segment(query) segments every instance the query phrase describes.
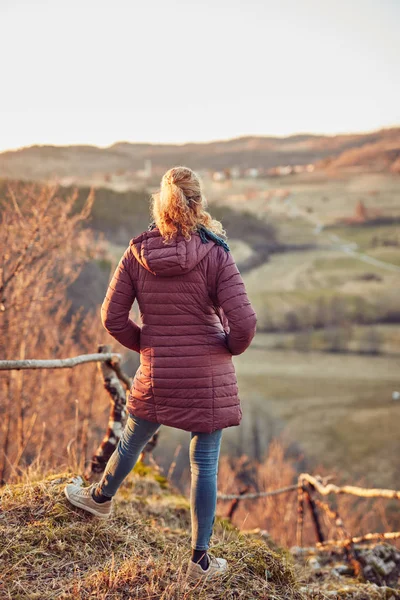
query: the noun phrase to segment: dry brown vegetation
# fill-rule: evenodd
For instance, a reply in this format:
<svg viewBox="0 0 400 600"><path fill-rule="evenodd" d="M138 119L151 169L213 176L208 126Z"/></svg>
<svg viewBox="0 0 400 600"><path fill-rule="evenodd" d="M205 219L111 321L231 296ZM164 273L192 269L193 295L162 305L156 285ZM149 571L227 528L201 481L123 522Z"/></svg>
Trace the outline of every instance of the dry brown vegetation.
<svg viewBox="0 0 400 600"><path fill-rule="evenodd" d="M229 598L268 598L300 600L303 596L299 591L299 582L295 575L293 561L284 552L268 546L259 538L242 535L223 519L218 519L212 541L214 552L230 560L231 572L218 582L193 588L185 584L185 572L190 553L190 517L187 499L177 494L166 485L157 483L152 476L131 475L121 489L111 522L102 522L70 506L63 495L63 488L71 477L69 473L49 476L43 480L31 480L3 488L1 495L3 512L0 521L1 534L8 540L0 551L0 559L3 565L2 595L13 600L63 598L143 599L157 598L161 600L192 598L206 599ZM270 575L267 583L265 576L266 568Z"/></svg>
<svg viewBox="0 0 400 600"><path fill-rule="evenodd" d="M323 166L333 170L361 168L367 168L378 171L383 171L395 173L400 173L400 144L398 139L392 139L388 138L374 143L368 143L360 148L353 148L345 151L337 157L329 161L324 161Z"/></svg>
<svg viewBox="0 0 400 600"><path fill-rule="evenodd" d="M83 264L95 255L96 248L92 232L84 225L94 201L91 195L79 212L72 213L77 196L73 194L61 200L55 188L27 186L16 195L12 186L1 200L0 262L0 354L4 359L45 358L60 358L95 350L99 334L103 334L97 314L88 313L83 317L78 311L70 315L70 303L66 299L66 289L77 277ZM67 447L83 460L99 425L98 402L93 402L98 390L96 364L88 364L79 368L79 372L71 370L5 371L0 373L0 413L1 421L0 444L0 480L5 481L15 477L27 465L31 465L40 460L53 465L65 463Z"/></svg>
<svg viewBox="0 0 400 600"><path fill-rule="evenodd" d="M211 542L214 553L227 559L231 568L221 579L207 584L186 585L185 573L190 551L190 517L188 501L163 481L156 482L150 469L140 473L133 473L124 482L117 495L114 513L110 521L101 521L69 505L63 493L63 487L71 478L71 472L41 476L39 472L22 477L19 483L3 487L0 492L2 511L0 515L0 534L5 541L0 549L1 578L0 593L2 598L16 600L85 600L89 598L108 600L184 600L188 599L213 600L224 598L228 600L339 600L395 600L400 597L396 590L361 582L353 577L338 577L297 564L289 553L256 533L242 533L223 518L217 518Z"/></svg>
<svg viewBox="0 0 400 600"><path fill-rule="evenodd" d="M297 481L298 471L298 464L296 460L287 456L287 451L281 441L275 440L270 444L267 456L261 461L250 459L244 455L235 459L227 455L221 457L219 472L219 489L225 493L237 494L245 488L250 492L259 492L275 490L287 487ZM281 495L240 501L232 520L240 530L251 530L258 528L267 533L270 538L284 547L293 547L296 543L297 505L297 491L291 491ZM329 502L339 513L349 535L363 535L370 532L397 531L400 525L398 514L398 502L379 499L368 500L345 496L331 496ZM324 539L339 539L340 535L335 522L327 513L320 511L321 522ZM311 516L306 515L303 538L304 545L312 546L317 542ZM230 502L220 502L219 509L221 513L227 515ZM335 483L342 480L339 473L331 472ZM320 468L317 472L324 473L324 469Z"/></svg>

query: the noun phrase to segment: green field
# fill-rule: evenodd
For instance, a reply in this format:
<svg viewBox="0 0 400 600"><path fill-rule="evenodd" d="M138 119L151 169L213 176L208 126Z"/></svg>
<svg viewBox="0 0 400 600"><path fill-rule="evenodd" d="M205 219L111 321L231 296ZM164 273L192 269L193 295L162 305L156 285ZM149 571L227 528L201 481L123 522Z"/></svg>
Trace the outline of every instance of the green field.
<svg viewBox="0 0 400 600"><path fill-rule="evenodd" d="M313 248L270 255L269 261L244 274L247 290L258 316L258 331L251 347L244 355L235 358L244 415L242 432L227 431L225 445L244 447L252 454L254 423L258 426L264 451L272 437L282 435L316 469L341 473L347 481L363 478L371 485L396 486L400 484L400 471L398 467L400 403L392 399L393 392L400 389L400 312L399 307L400 273L365 262L355 255L350 255L343 250L342 243L356 243L358 251L396 266L400 265L400 227L396 225L333 225L337 218L351 217L359 200L385 217L400 215L400 178L383 174L348 176L328 179L319 173L264 181L229 183L210 186L209 194L223 207L232 196L235 210L253 211L260 219L273 223L280 241L289 244L313 244ZM286 189L290 202L270 195L267 201L261 197L266 191ZM259 189L260 197L253 194L245 202L240 196L250 187ZM315 223L330 225L316 236ZM240 262L240 251L235 259Z"/></svg>
<svg viewBox="0 0 400 600"><path fill-rule="evenodd" d="M296 442L316 469L320 464L325 469L340 472L348 481L365 477L370 485L393 486L400 484L400 472L398 468L400 403L392 400L392 392L400 389L399 358L310 353L299 353L291 351L270 351L263 347L263 334L256 336L252 347L242 356L235 359L244 414L244 427L250 428L252 418L255 414L262 432L283 434L288 442Z"/></svg>

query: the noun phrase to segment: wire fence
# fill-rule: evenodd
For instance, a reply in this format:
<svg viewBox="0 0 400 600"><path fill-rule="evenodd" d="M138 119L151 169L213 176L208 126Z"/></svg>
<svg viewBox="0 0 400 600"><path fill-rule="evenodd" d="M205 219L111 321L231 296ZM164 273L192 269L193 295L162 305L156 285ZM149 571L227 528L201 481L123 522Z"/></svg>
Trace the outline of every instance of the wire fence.
<svg viewBox="0 0 400 600"><path fill-rule="evenodd" d="M262 492L254 493L234 494L230 494L218 493L217 498L222 501L235 500L250 500L278 495L299 489L299 484L294 484L289 486L288 486L274 490Z"/></svg>

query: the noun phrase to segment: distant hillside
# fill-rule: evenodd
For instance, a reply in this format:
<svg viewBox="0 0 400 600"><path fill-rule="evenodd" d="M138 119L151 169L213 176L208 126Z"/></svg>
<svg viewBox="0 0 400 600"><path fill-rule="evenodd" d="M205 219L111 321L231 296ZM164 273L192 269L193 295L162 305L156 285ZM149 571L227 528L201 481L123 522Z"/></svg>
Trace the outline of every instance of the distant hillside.
<svg viewBox="0 0 400 600"><path fill-rule="evenodd" d="M345 151L337 157L323 161L323 166L333 169L366 168L376 171L380 171L396 173L400 173L400 134L392 138L388 137L377 141L373 143L369 143L357 148L352 148Z"/></svg>
<svg viewBox="0 0 400 600"><path fill-rule="evenodd" d="M129 243L129 240L147 229L150 221L150 194L144 190L138 191L128 190L123 193L104 188L96 188L95 199L87 224L97 234L104 234L107 241L118 247L118 252ZM209 208L212 215L222 222L228 236L228 242L241 240L252 250L251 256L243 260L237 255L238 267L244 272L268 260L269 254L287 250L287 246L280 242L277 232L273 226L265 220L261 220L249 212L240 213L227 206L220 206L213 204ZM72 302L72 312L84 305L85 309L94 309L102 302L104 290L107 285L112 265L108 260L94 260L87 263L78 277L68 290L68 297ZM10 184L18 197L23 197L22 190L26 184L22 181L0 180L0 212ZM91 189L87 187L79 187L74 212L80 211ZM61 198L65 198L73 193L74 188L60 186L57 193ZM40 184L34 183L33 187L40 188Z"/></svg>
<svg viewBox="0 0 400 600"><path fill-rule="evenodd" d="M267 169L277 166L314 163L325 159L329 164L344 153L352 152L353 156L362 155L365 148L384 148L389 147L395 151L400 149L400 127L368 133L328 136L303 134L281 138L277 137L243 137L235 139L205 143L194 143L181 145L139 144L124 142L117 143L107 148L100 148L93 146L36 146L0 153L0 177L37 180L61 177L91 178L97 176L104 176L111 173L133 173L144 166L146 160L151 160L154 173L160 173L174 164L184 164L195 169L222 169L234 166L241 168L253 167Z"/></svg>
<svg viewBox="0 0 400 600"><path fill-rule="evenodd" d="M114 244L121 245L127 244L130 239L148 228L150 220L150 194L144 190L139 191L129 190L125 192L118 192L105 188L97 188L95 192L95 201L87 224L95 231L105 234L108 240ZM249 212L238 212L228 206L220 206L213 204L207 207L213 217L221 221L227 232L228 240L235 239L240 239L253 248L257 252L269 253L283 251L284 245L279 242L275 228L265 220L261 220ZM74 211L78 211L82 209L84 203L90 192L90 187L68 187L60 186L57 193L60 197L65 198L77 190L78 196ZM2 207L2 201L7 196L9 184L18 194L26 184L21 181L0 180L0 212ZM39 184L34 183L35 188L39 189Z"/></svg>

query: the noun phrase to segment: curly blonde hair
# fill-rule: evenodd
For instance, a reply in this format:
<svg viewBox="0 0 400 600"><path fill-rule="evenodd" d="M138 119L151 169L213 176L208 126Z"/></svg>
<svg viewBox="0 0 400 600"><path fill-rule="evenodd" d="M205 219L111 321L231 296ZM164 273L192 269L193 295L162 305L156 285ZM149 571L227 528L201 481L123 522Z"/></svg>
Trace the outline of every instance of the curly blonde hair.
<svg viewBox="0 0 400 600"><path fill-rule="evenodd" d="M199 176L189 168L182 166L170 168L162 177L160 191L152 195L151 213L155 223L166 243L172 240L179 232L188 240L199 225L202 225L217 235L226 237L226 233L221 223L213 218L206 210L207 202L203 194Z"/></svg>

